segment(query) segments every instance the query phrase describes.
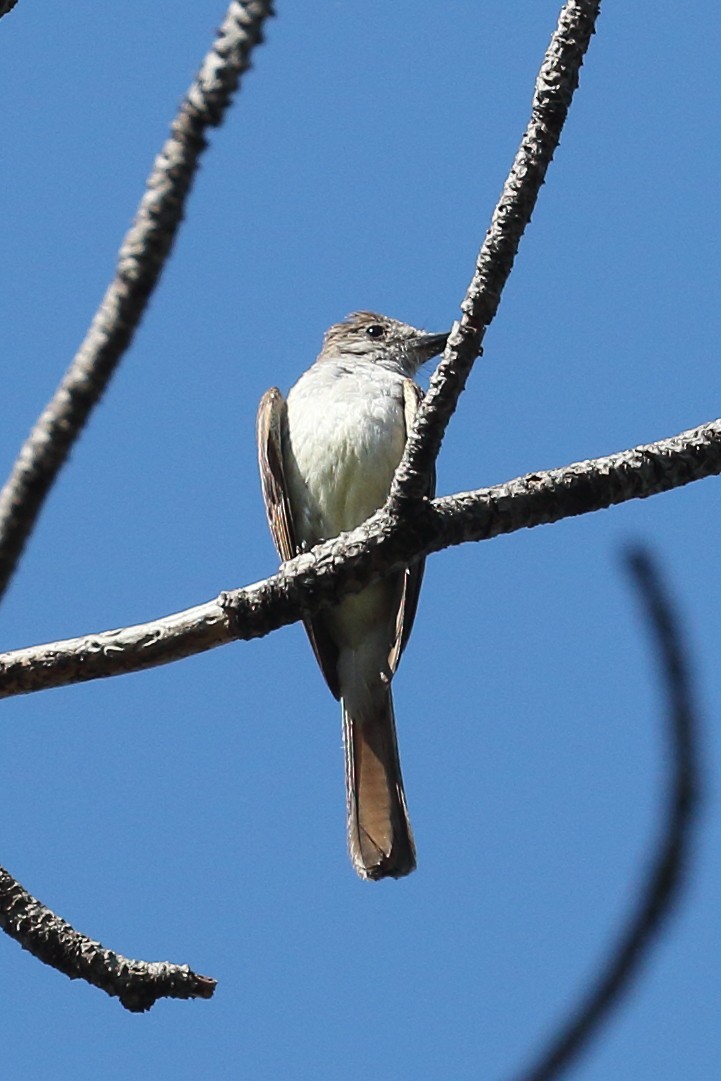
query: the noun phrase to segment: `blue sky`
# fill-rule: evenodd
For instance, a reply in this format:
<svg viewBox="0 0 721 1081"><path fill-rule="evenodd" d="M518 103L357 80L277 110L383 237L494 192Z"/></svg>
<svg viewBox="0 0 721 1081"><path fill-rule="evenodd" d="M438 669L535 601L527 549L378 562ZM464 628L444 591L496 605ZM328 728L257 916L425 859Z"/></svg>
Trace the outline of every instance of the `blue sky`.
<svg viewBox="0 0 721 1081"><path fill-rule="evenodd" d="M220 980L212 1002L161 1002L146 1016L131 1016L99 992L54 973L1 938L0 1000L5 1075L37 1079L296 1078L397 1081L511 1077L527 1062L593 974L633 901L658 829L665 762L661 698L640 614L619 555L634 540L653 545L684 611L705 713L706 798L691 874L679 911L620 1013L571 1074L580 1081L708 1080L718 1070L721 882L719 615L721 608L718 481L710 480L678 492L431 558L416 626L394 687L403 767L419 855L418 872L405 881L368 884L355 879L345 851L340 719L298 626L159 670L3 702L2 864L73 925L127 956L183 962ZM558 3L280 3L226 125L212 136L175 251L132 349L63 472L0 613L0 649L143 621L202 601L275 570L256 474L253 421L260 394L272 383L286 390L317 352L324 328L355 308L371 308L440 331L454 320L487 222L525 124L535 75L557 15ZM605 4L566 128L514 272L439 459L439 493L474 488L674 434L718 415L718 59L721 18L716 5ZM215 1L120 5L23 0L0 24L3 101L0 463L3 472L69 362L103 293L154 155L224 11Z"/></svg>

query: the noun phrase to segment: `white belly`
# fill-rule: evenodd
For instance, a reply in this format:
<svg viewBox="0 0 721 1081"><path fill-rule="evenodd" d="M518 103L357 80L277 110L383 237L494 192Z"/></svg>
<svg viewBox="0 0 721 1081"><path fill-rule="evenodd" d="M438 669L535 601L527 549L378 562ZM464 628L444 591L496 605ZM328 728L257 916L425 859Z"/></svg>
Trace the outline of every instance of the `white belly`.
<svg viewBox="0 0 721 1081"><path fill-rule="evenodd" d="M340 368L331 360L314 366L298 382L288 395L288 429L284 449L284 462L297 539L309 546L322 539L328 539L359 525L385 502L395 470L404 450L406 435L402 375L365 362L355 361L352 368Z"/></svg>

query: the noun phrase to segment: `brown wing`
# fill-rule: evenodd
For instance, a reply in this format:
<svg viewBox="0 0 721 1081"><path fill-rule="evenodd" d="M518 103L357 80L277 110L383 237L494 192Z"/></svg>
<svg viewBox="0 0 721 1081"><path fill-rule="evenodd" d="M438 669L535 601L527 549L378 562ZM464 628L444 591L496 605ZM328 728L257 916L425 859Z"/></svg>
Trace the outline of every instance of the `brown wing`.
<svg viewBox="0 0 721 1081"><path fill-rule="evenodd" d="M286 403L278 388L272 387L264 394L259 405L257 420L258 455L262 490L269 527L277 550L282 561L290 560L301 550L296 542L283 462L283 442L285 429ZM311 619L304 619L304 625L320 668L333 695L338 699L340 695L337 672L338 650L326 629L321 615Z"/></svg>
<svg viewBox="0 0 721 1081"><path fill-rule="evenodd" d="M282 431L286 408L285 402L278 388L272 387L264 394L259 405L257 417L257 433L258 455L261 483L266 513L272 538L282 561L291 560L298 552L295 541L290 506L287 499L282 454Z"/></svg>
<svg viewBox="0 0 721 1081"><path fill-rule="evenodd" d="M399 605L397 614L395 639L389 655L389 664L391 671L395 672L410 635L415 617L424 572L425 560L421 560L403 572L401 576ZM418 407L423 399L423 392L410 378L404 381L404 395L406 430L406 437L412 429ZM436 479L434 467L430 477L426 494L428 498L434 498Z"/></svg>

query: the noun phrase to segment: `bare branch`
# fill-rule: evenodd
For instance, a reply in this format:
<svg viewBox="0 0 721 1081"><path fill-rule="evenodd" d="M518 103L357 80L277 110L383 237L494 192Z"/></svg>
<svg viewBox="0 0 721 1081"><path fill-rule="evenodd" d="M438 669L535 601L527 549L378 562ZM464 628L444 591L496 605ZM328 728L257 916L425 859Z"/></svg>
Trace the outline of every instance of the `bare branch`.
<svg viewBox="0 0 721 1081"><path fill-rule="evenodd" d="M259 637L317 611L345 592L354 592L388 572L444 548L549 523L673 489L699 479L721 473L721 419L668 440L542 474L532 474L492 488L437 499L397 518L384 509L352 532L322 544L283 565L274 576L201 605L149 623L0 654L0 698L145 669L199 653L234 640Z"/></svg>
<svg viewBox="0 0 721 1081"><path fill-rule="evenodd" d="M0 597L6 588L34 526L45 499L69 453L133 337L168 256L183 217L185 204L201 155L206 146L205 130L222 122L242 74L248 69L253 48L262 40L262 25L271 12L271 0L233 0L213 45L181 105L169 137L154 164L134 222L121 246L114 278L71 365L22 448L8 480L0 495Z"/></svg>
<svg viewBox="0 0 721 1081"><path fill-rule="evenodd" d="M611 955L576 1010L533 1067L521 1075L521 1081L552 1081L560 1076L597 1033L600 1025L629 989L678 898L688 863L692 829L699 801L700 777L697 721L692 684L678 615L671 602L658 570L647 551L637 550L628 556L628 566L640 595L654 643L654 651L666 691L671 765L666 802L663 836L653 857L636 908Z"/></svg>
<svg viewBox="0 0 721 1081"><path fill-rule="evenodd" d="M0 18L9 13L17 4L17 0L0 0Z"/></svg>
<svg viewBox="0 0 721 1081"><path fill-rule="evenodd" d="M271 0L232 0L211 51L206 55L171 127L171 134L154 164L134 222L120 249L116 272L75 359L23 447L0 497L0 597L6 588L34 526L46 496L93 409L101 397L121 357L131 341L168 256L183 216L185 204L206 140L206 130L221 123L243 73L248 69L253 48L262 40L262 25L271 12ZM185 966L129 960L80 934L27 893L6 871L0 871L0 925L38 958L74 978L82 978L118 998L129 1011L148 1010L159 997L209 998L216 982L192 972ZM0 16L10 9L6 3L0 7Z"/></svg>
<svg viewBox="0 0 721 1081"><path fill-rule="evenodd" d="M101 944L79 933L24 890L4 869L0 867L0 927L37 958L73 979L81 978L118 999L128 1011L140 1012L150 1009L159 998L211 998L217 981L195 973L187 967L164 962L146 962L129 959L104 948Z"/></svg>
<svg viewBox="0 0 721 1081"><path fill-rule="evenodd" d="M529 221L547 170L557 146L573 95L578 85L580 68L591 39L600 7L600 0L566 0L537 78L532 104L531 116L477 259L476 269L461 306L462 316L452 329L444 356L431 379L428 393L419 412L391 490L390 507L396 514L404 504L421 501L427 489L427 479L439 452L446 428L462 392L488 327L496 314L503 289L512 269L521 238Z"/></svg>

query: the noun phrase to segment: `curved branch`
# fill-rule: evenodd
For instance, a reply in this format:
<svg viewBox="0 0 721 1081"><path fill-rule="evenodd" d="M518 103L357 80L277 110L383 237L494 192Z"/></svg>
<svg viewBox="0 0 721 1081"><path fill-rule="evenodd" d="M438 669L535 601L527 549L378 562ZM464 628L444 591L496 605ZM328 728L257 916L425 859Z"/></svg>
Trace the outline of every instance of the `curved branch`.
<svg viewBox="0 0 721 1081"><path fill-rule="evenodd" d="M211 998L217 981L195 973L187 967L164 962L146 962L129 959L104 948L101 944L79 933L24 890L4 869L0 867L0 927L37 958L73 979L81 978L118 999L128 1011L140 1012L150 1009L159 998Z"/></svg>
<svg viewBox="0 0 721 1081"><path fill-rule="evenodd" d="M404 505L420 501L427 490L427 479L439 452L446 428L462 392L488 327L496 314L503 289L512 269L521 238L530 219L547 170L557 146L573 95L578 85L580 68L594 31L601 0L566 0L537 77L532 103L531 116L478 256L476 268L461 306L462 316L452 329L444 356L431 379L428 393L419 411L402 460L396 473L390 496L392 511L399 512Z"/></svg>
<svg viewBox="0 0 721 1081"><path fill-rule="evenodd" d="M646 881L636 908L610 957L577 1009L532 1068L520 1076L520 1081L551 1081L559 1076L589 1043L606 1017L629 989L679 895L688 861L692 827L699 802L700 776L697 722L687 658L678 618L664 586L658 569L647 552L639 550L629 556L628 565L641 598L654 644L654 651L666 689L671 765L666 803L666 819L661 842L651 861Z"/></svg>
<svg viewBox="0 0 721 1081"><path fill-rule="evenodd" d="M673 489L702 478L721 473L721 419L668 440L541 474L531 474L492 488L437 499L397 518L384 509L352 532L322 544L283 565L272 577L188 610L143 624L0 654L0 698L140 670L177 660L235 640L259 637L317 611L345 592L355 592L388 572L447 547L549 523Z"/></svg>
<svg viewBox="0 0 721 1081"><path fill-rule="evenodd" d="M222 122L242 74L248 69L253 48L262 40L262 25L271 12L271 0L232 0L214 43L172 123L170 136L155 161L134 221L120 248L115 277L105 295L77 355L22 448L8 480L0 495L0 597L6 588L34 526L45 499L69 453L131 341L163 269L183 217L185 204L206 142L205 130Z"/></svg>
<svg viewBox="0 0 721 1081"><path fill-rule="evenodd" d="M10 580L47 495L80 432L105 389L121 357L131 341L174 242L198 163L206 144L205 130L221 123L243 72L249 67L252 50L262 39L262 25L271 12L270 0L232 0L211 51L206 55L171 127L171 134L154 164L134 222L121 246L115 275L70 368L22 448L0 498L0 597ZM206 998L212 996L216 981L195 974L185 966L131 960L106 949L75 930L29 894L5 871L0 869L0 926L37 957L73 978L82 978L118 998L129 1011L148 1010L159 997ZM7 3L0 5L0 17L10 9Z"/></svg>

